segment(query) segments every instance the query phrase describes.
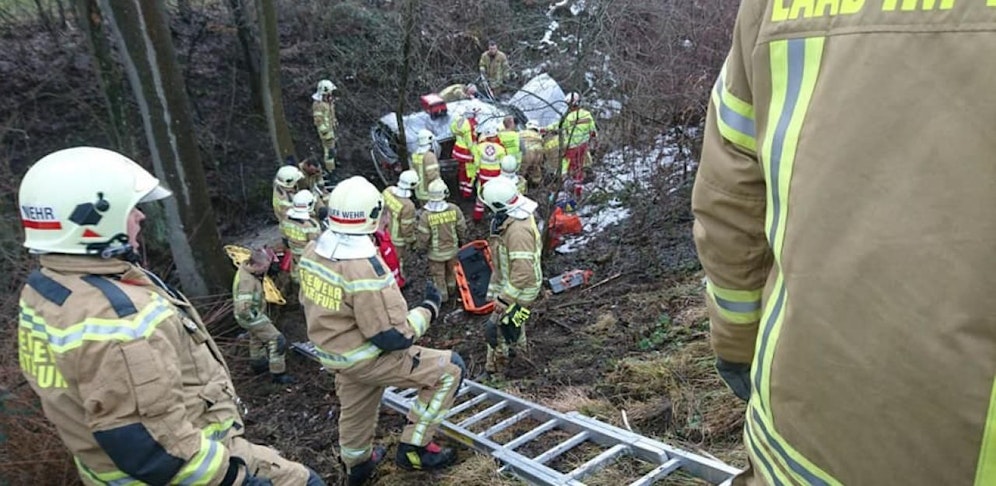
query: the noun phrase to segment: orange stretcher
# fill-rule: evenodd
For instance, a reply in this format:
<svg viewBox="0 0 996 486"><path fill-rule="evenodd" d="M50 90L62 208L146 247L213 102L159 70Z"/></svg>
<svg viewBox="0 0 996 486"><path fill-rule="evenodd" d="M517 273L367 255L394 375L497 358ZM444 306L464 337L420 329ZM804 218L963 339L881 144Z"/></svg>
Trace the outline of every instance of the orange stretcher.
<svg viewBox="0 0 996 486"><path fill-rule="evenodd" d="M493 311L494 302L486 298L493 267L489 245L486 240L476 240L463 245L457 255L457 264L455 270L455 277L463 306L466 311L473 314L487 314Z"/></svg>

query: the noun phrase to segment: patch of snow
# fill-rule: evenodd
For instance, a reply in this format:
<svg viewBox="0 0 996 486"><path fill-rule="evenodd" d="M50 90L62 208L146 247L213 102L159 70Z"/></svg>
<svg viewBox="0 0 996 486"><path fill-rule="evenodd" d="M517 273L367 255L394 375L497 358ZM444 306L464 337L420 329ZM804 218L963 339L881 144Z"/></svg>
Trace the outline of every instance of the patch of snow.
<svg viewBox="0 0 996 486"><path fill-rule="evenodd" d="M586 204L578 212L583 228L582 234L565 237L562 244L554 250L560 254L576 252L598 234L629 218L631 214L630 208L624 206L619 196L625 192L638 192L647 190L650 186L654 174L677 163L688 163L691 154L688 148L679 147L675 140L678 134L674 131L657 137L653 146L649 148L624 147L606 154L595 168L595 181L585 184L584 191L590 199L607 201L601 204ZM686 133L693 136L698 132L696 128L687 128Z"/></svg>
<svg viewBox="0 0 996 486"><path fill-rule="evenodd" d="M576 16L585 11L586 7L586 0L579 0L570 6L570 11L573 16Z"/></svg>
<svg viewBox="0 0 996 486"><path fill-rule="evenodd" d="M565 238L564 242L554 250L561 254L572 253L583 247L595 236L605 230L631 217L631 210L627 207L623 207L620 199L612 199L604 207L597 209L590 207L585 207L579 212L583 225L582 234Z"/></svg>

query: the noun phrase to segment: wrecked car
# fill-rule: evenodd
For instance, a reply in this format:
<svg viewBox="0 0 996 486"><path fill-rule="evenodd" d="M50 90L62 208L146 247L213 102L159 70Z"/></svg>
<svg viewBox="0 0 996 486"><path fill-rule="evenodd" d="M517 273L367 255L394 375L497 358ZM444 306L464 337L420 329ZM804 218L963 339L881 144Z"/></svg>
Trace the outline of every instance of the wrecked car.
<svg viewBox="0 0 996 486"><path fill-rule="evenodd" d="M453 120L476 106L480 110L478 116L479 126L495 125L500 128L504 117L512 115L520 129L530 120L534 120L541 126L547 126L558 121L566 110L565 95L558 83L546 73L533 78L506 101L496 100L485 95L473 99L461 100L445 103L436 93L421 97L422 110L404 116L403 121L407 150L409 154L415 151L417 144L417 135L420 130L427 129L435 135L436 142L434 149L439 160L441 172L445 175L454 173L457 165L451 154L454 142L454 138L450 130L450 125ZM399 175L409 164L398 160L399 132L396 113L392 112L381 117L371 128L371 158L377 172L385 185L393 184Z"/></svg>

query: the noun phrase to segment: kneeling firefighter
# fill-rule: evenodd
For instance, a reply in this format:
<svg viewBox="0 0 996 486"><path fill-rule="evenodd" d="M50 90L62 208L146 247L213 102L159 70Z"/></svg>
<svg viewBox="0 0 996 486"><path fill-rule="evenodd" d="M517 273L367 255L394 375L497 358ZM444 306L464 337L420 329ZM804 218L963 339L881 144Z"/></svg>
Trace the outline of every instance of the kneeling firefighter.
<svg viewBox="0 0 996 486"><path fill-rule="evenodd" d="M370 235L376 231L384 202L381 193L365 178L357 176L343 181L332 192L329 199L329 229L305 249L300 268L301 289L299 299L304 307L309 335L326 370L336 375L335 384L340 403L339 426L339 443L349 485L365 484L386 454L385 448L373 444L380 402L385 386L420 389L407 416L409 422L402 432L395 463L406 470L432 470L449 466L457 457L452 449L441 447L431 440L452 403L464 373L464 363L459 355L450 351L425 348L414 344L427 330L431 321L438 316L441 295L431 283L425 289L425 301L410 310L395 280L378 253Z"/></svg>
<svg viewBox="0 0 996 486"><path fill-rule="evenodd" d="M496 178L485 184L481 194L482 201L492 212L491 230L492 260L495 266L488 289L489 299L494 297L495 307L485 327L487 350L486 370L481 379L502 379L509 358L526 345L525 324L531 313L529 308L538 297L542 282L541 259L542 242L534 217L537 203L519 193L514 182L506 178Z"/></svg>

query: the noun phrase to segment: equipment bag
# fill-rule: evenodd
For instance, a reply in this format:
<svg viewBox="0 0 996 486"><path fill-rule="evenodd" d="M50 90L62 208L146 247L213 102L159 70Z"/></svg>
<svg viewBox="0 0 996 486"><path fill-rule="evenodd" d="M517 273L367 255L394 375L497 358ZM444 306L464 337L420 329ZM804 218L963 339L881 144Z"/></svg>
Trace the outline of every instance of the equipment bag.
<svg viewBox="0 0 996 486"><path fill-rule="evenodd" d="M487 300L487 293L493 268L490 249L486 240L474 240L462 246L457 255L457 264L455 270L455 277L464 309L469 313L478 314L487 314L493 311L494 302Z"/></svg>

